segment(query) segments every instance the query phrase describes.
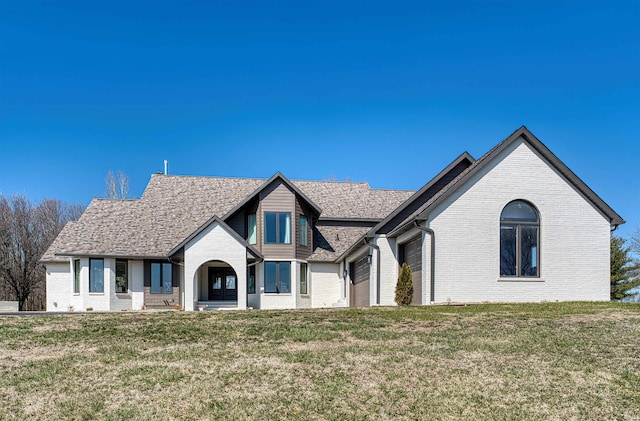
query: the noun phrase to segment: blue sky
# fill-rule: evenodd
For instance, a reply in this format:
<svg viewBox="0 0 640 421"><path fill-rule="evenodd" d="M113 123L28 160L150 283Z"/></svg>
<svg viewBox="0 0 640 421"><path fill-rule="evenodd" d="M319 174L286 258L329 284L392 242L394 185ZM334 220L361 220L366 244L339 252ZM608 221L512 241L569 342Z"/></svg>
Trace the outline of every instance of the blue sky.
<svg viewBox="0 0 640 421"><path fill-rule="evenodd" d="M640 8L639 2L478 1L451 2L214 1L0 2L0 193L24 193L36 201L46 197L84 204L104 194L104 179L108 169L125 171L131 180L131 196L140 196L151 174L162 169L165 158L172 174L265 177L281 171L291 179L347 179L368 182L375 188L417 189L464 150L478 158L523 123L628 222L618 233L628 237L640 224L640 172L637 167L640 144Z"/></svg>

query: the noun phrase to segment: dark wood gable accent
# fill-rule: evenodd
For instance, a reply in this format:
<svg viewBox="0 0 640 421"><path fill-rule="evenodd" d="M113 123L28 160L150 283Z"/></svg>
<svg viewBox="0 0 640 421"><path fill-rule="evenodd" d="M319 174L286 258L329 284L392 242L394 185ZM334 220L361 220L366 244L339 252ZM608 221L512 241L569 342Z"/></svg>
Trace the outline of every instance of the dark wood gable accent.
<svg viewBox="0 0 640 421"><path fill-rule="evenodd" d="M300 197L296 195L295 204L295 230L296 258L304 260L312 254L314 242L313 229L314 219L313 214L309 208L301 199ZM300 216L302 215L306 216L307 220L307 246L300 245Z"/></svg>
<svg viewBox="0 0 640 421"><path fill-rule="evenodd" d="M248 233L247 218L249 214L256 214L258 210L258 199L256 199L251 201L241 208L239 209L225 221L235 232L243 238L247 240Z"/></svg>
<svg viewBox="0 0 640 421"><path fill-rule="evenodd" d="M445 174L411 203L379 229L377 232L385 235L398 226L403 221L415 212L444 187L452 181L466 169L469 167L470 163L466 160L462 160L449 171Z"/></svg>
<svg viewBox="0 0 640 421"><path fill-rule="evenodd" d="M258 243L261 247L260 251L263 253L266 258L277 259L291 259L295 258L295 242L297 238L295 219L295 198L296 194L291 187L290 187L280 179L276 179L262 190L259 195L260 200L257 213L258 227L257 235L258 239ZM291 217L291 222L290 243L277 243L269 244L265 243L264 233L265 227L265 212L285 213L289 213Z"/></svg>

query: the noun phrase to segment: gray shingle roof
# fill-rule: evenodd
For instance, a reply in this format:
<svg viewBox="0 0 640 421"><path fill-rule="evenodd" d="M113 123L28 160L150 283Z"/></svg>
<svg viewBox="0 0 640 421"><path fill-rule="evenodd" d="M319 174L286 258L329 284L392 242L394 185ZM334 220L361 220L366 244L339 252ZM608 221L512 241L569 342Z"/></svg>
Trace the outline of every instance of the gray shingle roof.
<svg viewBox="0 0 640 421"><path fill-rule="evenodd" d="M94 255L140 257L167 256L170 250L191 234L214 215L222 216L265 183L266 179L181 176L154 174L151 178L140 200L120 200L94 199L76 224L68 224L43 256L43 261L61 260L54 255ZM413 191L381 190L371 189L367 183L308 181L290 181L322 209L322 218L342 218L381 219L411 195ZM335 233L327 231L329 247L320 248L314 255L332 260L333 253L330 249L342 249L346 240L335 241ZM362 230L344 228L344 238L351 238Z"/></svg>
<svg viewBox="0 0 640 421"><path fill-rule="evenodd" d="M321 218L349 218L382 219L392 211L400 204L414 193L414 191L402 190L389 190L371 189L367 182L330 182L308 181L291 181L309 196L322 210Z"/></svg>
<svg viewBox="0 0 640 421"><path fill-rule="evenodd" d="M42 257L40 262L68 262L68 258L60 256L55 256L54 252L55 253L59 250L63 250L66 246L67 243L71 241L75 234L76 230L77 222L67 222L61 231L58 235L54 240Z"/></svg>
<svg viewBox="0 0 640 421"><path fill-rule="evenodd" d="M338 226L317 226L314 235L316 247L313 253L307 260L312 261L334 261L361 237L369 231L370 227Z"/></svg>

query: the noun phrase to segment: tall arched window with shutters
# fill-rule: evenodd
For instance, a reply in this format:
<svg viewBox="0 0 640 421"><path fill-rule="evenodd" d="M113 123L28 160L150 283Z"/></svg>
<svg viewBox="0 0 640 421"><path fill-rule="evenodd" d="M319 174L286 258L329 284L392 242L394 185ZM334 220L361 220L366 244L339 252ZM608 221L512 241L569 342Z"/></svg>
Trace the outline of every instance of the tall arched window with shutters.
<svg viewBox="0 0 640 421"><path fill-rule="evenodd" d="M523 200L515 200L505 206L500 216L500 277L540 277L540 258L539 235L540 221L538 212L533 205Z"/></svg>

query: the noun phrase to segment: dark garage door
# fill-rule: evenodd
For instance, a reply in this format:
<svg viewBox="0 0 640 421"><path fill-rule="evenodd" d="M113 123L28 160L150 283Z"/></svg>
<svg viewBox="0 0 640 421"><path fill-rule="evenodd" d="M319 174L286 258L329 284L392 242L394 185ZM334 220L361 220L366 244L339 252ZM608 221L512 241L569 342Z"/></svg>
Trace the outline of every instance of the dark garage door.
<svg viewBox="0 0 640 421"><path fill-rule="evenodd" d="M422 277L421 273L422 269L422 237L418 237L406 243L405 243L400 246L400 264L407 263L410 267L412 271L414 293L413 296L412 304L417 305L422 304Z"/></svg>
<svg viewBox="0 0 640 421"><path fill-rule="evenodd" d="M367 261L367 257L366 255L351 264L351 269L350 271L352 283L350 287L350 307L364 307L370 305L369 298L370 300L370 283L369 279L370 269L370 265Z"/></svg>

